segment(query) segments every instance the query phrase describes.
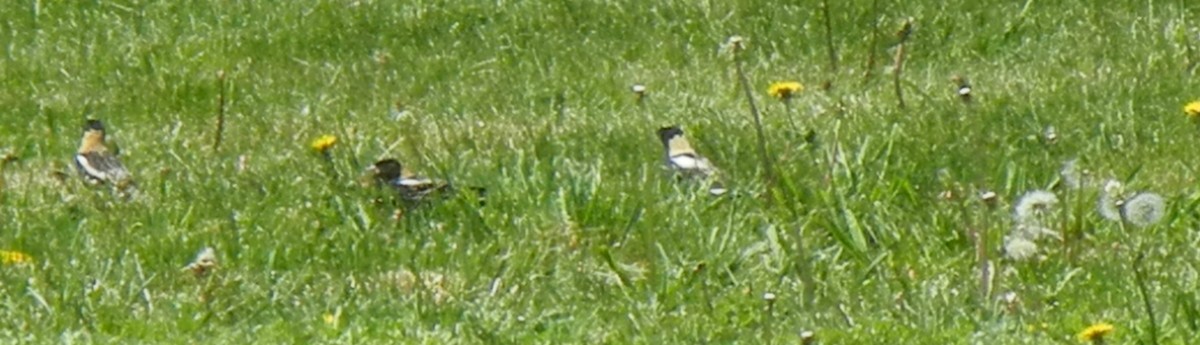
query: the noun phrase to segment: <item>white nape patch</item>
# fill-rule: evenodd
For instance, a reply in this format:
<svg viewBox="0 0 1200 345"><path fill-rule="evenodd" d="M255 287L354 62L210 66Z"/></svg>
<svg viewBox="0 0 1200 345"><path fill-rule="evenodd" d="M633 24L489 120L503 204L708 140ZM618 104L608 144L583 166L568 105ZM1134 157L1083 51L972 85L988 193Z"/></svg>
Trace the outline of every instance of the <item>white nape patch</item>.
<svg viewBox="0 0 1200 345"><path fill-rule="evenodd" d="M87 159L87 158L82 155L76 155L76 161L84 170L87 174L95 178L103 180L109 180L109 177L107 173L92 166Z"/></svg>
<svg viewBox="0 0 1200 345"><path fill-rule="evenodd" d="M678 155L670 158L670 161L676 166L681 169L699 169L701 165L700 161L694 157L687 155Z"/></svg>
<svg viewBox="0 0 1200 345"><path fill-rule="evenodd" d="M399 185L404 186L418 186L427 185L433 182L432 180L423 178L401 178L399 181Z"/></svg>
<svg viewBox="0 0 1200 345"><path fill-rule="evenodd" d="M970 94L972 90L971 89L970 87L963 87L958 90L959 95L965 95Z"/></svg>

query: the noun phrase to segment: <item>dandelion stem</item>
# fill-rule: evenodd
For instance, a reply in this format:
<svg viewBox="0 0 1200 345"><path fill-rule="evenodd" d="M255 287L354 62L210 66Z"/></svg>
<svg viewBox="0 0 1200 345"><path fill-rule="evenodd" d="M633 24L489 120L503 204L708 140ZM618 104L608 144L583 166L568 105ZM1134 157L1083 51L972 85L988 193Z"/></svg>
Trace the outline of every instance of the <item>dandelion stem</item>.
<svg viewBox="0 0 1200 345"><path fill-rule="evenodd" d="M900 40L900 46L896 49L896 53L894 62L895 64L892 70L892 84L896 92L896 101L900 105L900 109L904 109L905 106L904 101L904 87L900 87L900 72L904 71L904 66L905 44L904 40Z"/></svg>
<svg viewBox="0 0 1200 345"><path fill-rule="evenodd" d="M893 74L893 83L898 102L898 107L902 109L905 108L905 104L901 82L901 78L906 52L906 42L909 36L909 32L911 28L911 19L905 23L901 33L900 34L900 41L897 48L894 59Z"/></svg>
<svg viewBox="0 0 1200 345"><path fill-rule="evenodd" d="M554 101L556 114L556 118L559 125L561 125L566 119L567 113L566 98L565 91L561 91L555 96Z"/></svg>
<svg viewBox="0 0 1200 345"><path fill-rule="evenodd" d="M984 224L976 230L971 230L974 234L975 240L977 260L979 265L980 301L986 305L987 301L989 300L991 283L991 267L987 249L988 245L988 224Z"/></svg>
<svg viewBox="0 0 1200 345"><path fill-rule="evenodd" d="M327 150L320 153L326 167L327 173L330 177L332 183L336 183L339 179L337 169L334 162L332 154Z"/></svg>
<svg viewBox="0 0 1200 345"><path fill-rule="evenodd" d="M1149 321L1150 344L1158 345L1158 327L1146 282L1147 278L1142 266L1145 255L1145 252L1139 249L1139 253L1133 263L1135 278L1135 282L1141 295L1144 308ZM1102 344L1102 339L1097 339L1096 344Z"/></svg>
<svg viewBox="0 0 1200 345"><path fill-rule="evenodd" d="M822 0L822 9L824 18L826 42L829 59L829 71L831 75L835 74L838 67L838 60L832 37L832 28L829 4L828 0Z"/></svg>
<svg viewBox="0 0 1200 345"><path fill-rule="evenodd" d="M805 308L811 307L815 299L816 283L812 276L811 264L807 256L800 256L806 253L804 242L804 227L797 228L797 235L795 241L797 249L797 269L800 280L803 285L803 292L802 301Z"/></svg>
<svg viewBox="0 0 1200 345"><path fill-rule="evenodd" d="M764 321L761 325L762 329L762 332L765 336L765 344L774 344L773 337L774 339L774 335L772 331L772 327L774 323L773 316L774 312L773 305L773 301L767 301L767 305L764 310L765 314Z"/></svg>
<svg viewBox="0 0 1200 345"><path fill-rule="evenodd" d="M796 124L795 119L795 111L793 106L791 103L791 98L784 98L782 102L785 107L787 115L786 115L790 125L793 131L798 133L800 131L800 127Z"/></svg>
<svg viewBox="0 0 1200 345"><path fill-rule="evenodd" d="M878 35L879 15L879 7L880 0L874 0L872 3L872 7L871 14L873 19L871 27L871 37L867 48L868 52L867 59L862 82L864 86L871 78L875 66L876 60L876 50L879 34Z"/></svg>
<svg viewBox="0 0 1200 345"><path fill-rule="evenodd" d="M740 84L747 99L750 111L753 118L758 142L758 148L764 173L764 179L769 190L775 185L774 168L766 147L766 140L761 120L761 116L753 96L753 92L748 78L744 70L738 49L734 49L734 61Z"/></svg>
<svg viewBox="0 0 1200 345"><path fill-rule="evenodd" d="M225 90L226 86L225 79L225 72L221 70L217 72L218 93L217 118L214 143L213 148L214 152L218 151L222 141L222 135L225 122Z"/></svg>

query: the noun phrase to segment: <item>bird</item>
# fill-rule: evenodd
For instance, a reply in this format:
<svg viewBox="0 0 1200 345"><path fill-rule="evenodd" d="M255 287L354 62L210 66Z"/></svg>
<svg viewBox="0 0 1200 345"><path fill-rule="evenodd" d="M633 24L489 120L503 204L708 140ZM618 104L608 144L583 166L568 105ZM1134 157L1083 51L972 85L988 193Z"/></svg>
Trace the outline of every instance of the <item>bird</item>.
<svg viewBox="0 0 1200 345"><path fill-rule="evenodd" d="M677 125L658 128L657 133L665 149L665 163L668 168L676 173L680 179L701 180L709 183L709 193L714 196L719 196L724 194L728 191L719 180L718 171L709 160L699 155L684 136L682 129Z"/></svg>
<svg viewBox="0 0 1200 345"><path fill-rule="evenodd" d="M972 88L969 82L966 78L959 75L952 76L952 82L957 83L956 89L956 93L961 100L965 103L970 103L972 99Z"/></svg>
<svg viewBox="0 0 1200 345"><path fill-rule="evenodd" d="M388 186L398 192L401 200L410 203L425 201L435 197L445 196L454 193L455 189L450 183L419 175L406 168L398 160L391 158L385 158L374 163L367 170L372 173L376 183ZM468 189L474 191L482 204L487 189L479 187L472 187Z"/></svg>
<svg viewBox="0 0 1200 345"><path fill-rule="evenodd" d="M109 149L105 142L106 130L102 120L88 119L85 124L80 145L75 156L75 166L85 181L94 185L109 184L117 188L119 192L127 194L137 189L130 173L117 156L115 152Z"/></svg>

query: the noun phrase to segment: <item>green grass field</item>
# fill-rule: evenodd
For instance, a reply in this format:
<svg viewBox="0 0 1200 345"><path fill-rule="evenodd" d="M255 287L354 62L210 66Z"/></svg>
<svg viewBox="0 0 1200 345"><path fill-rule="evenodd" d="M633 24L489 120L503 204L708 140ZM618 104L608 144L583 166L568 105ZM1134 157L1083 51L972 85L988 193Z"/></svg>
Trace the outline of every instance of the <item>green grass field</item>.
<svg viewBox="0 0 1200 345"><path fill-rule="evenodd" d="M0 167L0 250L28 253L30 262L0 265L0 338L5 343L289 343L798 344L809 330L820 344L1077 344L1083 328L1102 322L1115 326L1107 344L1191 344L1200 338L1200 193L1197 188L1197 125L1184 115L1183 105L1200 97L1195 68L1200 59L1200 3L1192 1L1036 1L981 4L977 1L830 1L830 40L820 0L798 6L766 1L214 1L29 1L1 3L0 153L16 158ZM428 175L490 190L485 207L466 194L395 214L387 191L361 185L364 167L389 155ZM72 162L85 118L104 119L142 193L127 203L79 179ZM680 124L698 151L717 165L736 196L711 199L700 186L670 179L655 129ZM1166 209L1147 226L1103 217L1096 208L1109 178L1123 183L1122 199L1142 191L1163 195ZM1036 226L1055 233L1035 239L1036 251L1022 259L1004 248L1024 222L1013 217L1020 198L1032 189L1052 191L1059 202L1036 210ZM778 179L766 183L753 119L734 65L744 64ZM911 16L914 25L900 79L906 107L899 106L891 71L901 23ZM203 278L182 270L205 246L215 248L219 266ZM787 105L766 94L771 82L796 80L808 87ZM964 75L973 85L973 103L959 101L952 75ZM322 134L338 137L327 158L308 146ZM216 148L218 99L225 98L223 141ZM745 51L721 49L732 34L746 38ZM648 94L640 103L629 88L644 84ZM827 41L836 49L837 67L831 67ZM1077 176L1062 168L1073 159Z"/></svg>

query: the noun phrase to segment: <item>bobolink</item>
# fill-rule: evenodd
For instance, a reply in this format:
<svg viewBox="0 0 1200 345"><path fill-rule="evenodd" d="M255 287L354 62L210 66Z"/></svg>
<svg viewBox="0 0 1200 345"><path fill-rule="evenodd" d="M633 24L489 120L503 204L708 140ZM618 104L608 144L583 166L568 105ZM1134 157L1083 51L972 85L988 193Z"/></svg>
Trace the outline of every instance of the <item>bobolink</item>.
<svg viewBox="0 0 1200 345"><path fill-rule="evenodd" d="M126 193L134 191L136 187L129 172L121 162L115 153L110 151L105 142L106 134L104 124L100 120L88 119L85 124L80 146L75 157L75 161L77 169L86 181L93 184L110 184L116 187L119 192Z"/></svg>
<svg viewBox="0 0 1200 345"><path fill-rule="evenodd" d="M953 82L957 84L956 92L959 98L965 103L970 103L972 99L972 88L969 82L966 78L959 75L955 75L952 79Z"/></svg>
<svg viewBox="0 0 1200 345"><path fill-rule="evenodd" d="M405 167L395 159L388 158L376 162L368 169L373 175L377 183L386 185L399 192L401 199L406 202L418 202L434 196L442 196L453 193L455 189L451 184L416 174ZM482 205L486 190L479 187L470 187L476 193Z"/></svg>
<svg viewBox="0 0 1200 345"><path fill-rule="evenodd" d="M665 150L665 161L668 168L677 173L680 178L699 180L704 180L710 182L709 193L713 195L723 195L728 191L717 179L717 169L705 158L697 154L683 134L682 130L677 126L659 128L657 132L662 142Z"/></svg>

